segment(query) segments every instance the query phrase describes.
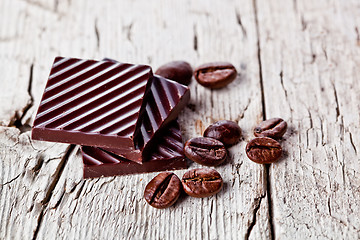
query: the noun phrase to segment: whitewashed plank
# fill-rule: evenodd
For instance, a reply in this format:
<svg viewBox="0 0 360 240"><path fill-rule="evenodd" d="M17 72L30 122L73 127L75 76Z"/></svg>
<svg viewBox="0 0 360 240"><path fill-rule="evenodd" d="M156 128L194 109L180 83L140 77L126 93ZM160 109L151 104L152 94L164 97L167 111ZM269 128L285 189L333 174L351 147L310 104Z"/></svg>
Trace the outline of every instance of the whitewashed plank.
<svg viewBox="0 0 360 240"><path fill-rule="evenodd" d="M360 57L359 38L356 30L359 26L359 5L357 1L269 1L257 0L257 6L261 52L261 62L267 118L281 116L289 122L290 129L282 142L286 152L284 160L271 166L271 186L275 232L275 239L360 239L359 219L360 205L360 186L359 159L357 151L359 140L359 87L358 82Z"/></svg>
<svg viewBox="0 0 360 240"><path fill-rule="evenodd" d="M0 227L0 239L15 239L32 238L37 228L39 219L42 214L44 206L50 198L52 193L51 191L55 186L58 177L66 160L64 157L68 145L63 144L31 142L29 133L20 134L19 130L15 128L0 127L0 167L1 171L0 180L0 204L1 208Z"/></svg>

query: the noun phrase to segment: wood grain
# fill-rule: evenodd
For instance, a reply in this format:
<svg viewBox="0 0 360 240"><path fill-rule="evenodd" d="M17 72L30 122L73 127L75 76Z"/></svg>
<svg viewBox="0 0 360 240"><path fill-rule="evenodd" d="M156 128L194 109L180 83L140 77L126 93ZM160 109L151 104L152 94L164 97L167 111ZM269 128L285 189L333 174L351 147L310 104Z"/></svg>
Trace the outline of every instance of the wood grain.
<svg viewBox="0 0 360 240"><path fill-rule="evenodd" d="M259 21L260 54L266 111L266 117L283 116L289 123L290 128L282 143L286 152L284 160L272 165L270 169L270 175L273 221L275 228L275 237L279 239L295 238L300 239L360 239L359 204L360 190L359 165L357 149L359 142L359 86L357 82L359 74L360 52L356 30L360 23L353 14L354 9L360 10L357 2L327 1L306 2L298 1L258 1L257 7L257 13Z"/></svg>
<svg viewBox="0 0 360 240"><path fill-rule="evenodd" d="M3 0L0 4L0 69L2 73L0 93L0 171L1 239L300 239L360 239L359 217L360 179L358 150L359 142L359 91L358 86L360 55L360 27L359 4L355 1L326 0L314 1L256 0L226 1L155 0L91 1ZM213 61L228 61L234 64L239 73L238 78L228 86L219 90L209 90L192 81L190 103L180 117L184 140L201 135L209 124L222 118L237 121L243 130L243 141L229 149L230 157L227 163L215 168L223 175L225 183L223 190L214 197L199 199L183 196L173 207L163 210L151 208L142 198L144 187L156 173L82 180L82 162L78 147L63 144L32 141L29 131L35 116L53 59L58 55L63 56L99 59L109 57L125 62L150 64L154 69L170 60L187 60L194 66ZM289 129L281 142L285 152L282 160L270 166L257 165L247 159L244 150L247 141L253 138L252 129L255 124L269 117L281 117L288 121ZM185 171L174 171L180 178ZM201 167L193 162L189 168Z"/></svg>

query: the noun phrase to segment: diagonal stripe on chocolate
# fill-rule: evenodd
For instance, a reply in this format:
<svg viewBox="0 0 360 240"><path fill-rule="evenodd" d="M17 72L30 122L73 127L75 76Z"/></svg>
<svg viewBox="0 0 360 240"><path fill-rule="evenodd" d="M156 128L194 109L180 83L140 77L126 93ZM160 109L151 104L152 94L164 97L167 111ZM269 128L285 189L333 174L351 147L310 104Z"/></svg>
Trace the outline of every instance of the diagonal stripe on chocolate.
<svg viewBox="0 0 360 240"><path fill-rule="evenodd" d="M136 133L134 140L137 148L142 151L143 158L136 159L129 155L125 156L123 149L114 149L106 148L106 150L134 161L141 162L147 157L145 157L156 142L156 140L160 135L162 131L166 130L166 126L173 120L176 119L179 113L187 104L190 98L190 91L188 87L168 79L166 79L160 76L154 75L153 81L146 99L146 104L144 113L141 120L139 128L140 132ZM106 58L107 61L118 62L114 60Z"/></svg>
<svg viewBox="0 0 360 240"><path fill-rule="evenodd" d="M147 161L140 164L134 162L126 159L100 148L92 147L82 146L82 152L84 168L84 178L104 177L109 176L122 175L138 173L182 169L187 168L186 160L183 151L183 146L180 128L176 119L168 125L166 132L162 133L157 139L156 144L149 153Z"/></svg>
<svg viewBox="0 0 360 240"><path fill-rule="evenodd" d="M61 142L102 147L121 149L125 152L130 152L134 158L141 159L141 151L136 148L134 142L135 132L139 131L140 120L145 108L145 98L150 88L153 77L151 67L143 65L137 65L104 61L85 60L73 58L56 57L37 113L32 132L32 138L38 140Z"/></svg>

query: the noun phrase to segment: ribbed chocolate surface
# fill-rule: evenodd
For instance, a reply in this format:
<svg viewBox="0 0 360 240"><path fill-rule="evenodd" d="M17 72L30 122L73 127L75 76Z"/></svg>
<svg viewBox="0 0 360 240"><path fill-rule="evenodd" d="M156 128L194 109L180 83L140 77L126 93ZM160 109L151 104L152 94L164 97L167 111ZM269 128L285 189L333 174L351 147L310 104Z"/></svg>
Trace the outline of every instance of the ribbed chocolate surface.
<svg viewBox="0 0 360 240"><path fill-rule="evenodd" d="M156 134L171 121L177 118L178 114L187 104L190 98L190 91L188 87L160 76L154 75L151 87L145 101L146 103L145 110L139 124L140 132L136 132L134 140L137 149L144 150L146 156L150 150L145 149L147 148L153 147L153 143L157 138ZM125 152L121 149L106 149L106 150L122 156ZM116 60L106 58L102 60L116 63ZM141 159L134 159L129 154L128 158L141 163Z"/></svg>
<svg viewBox="0 0 360 240"><path fill-rule="evenodd" d="M157 134L161 134L161 132L172 120L176 119L180 111L182 110L189 100L190 96L190 92L188 88L173 81L154 75L152 84L149 92L146 98L146 107L139 124L140 132L135 137L135 143L137 148L145 151L145 147L152 148L158 138ZM120 149L105 149L119 155L123 155L123 151ZM144 155L148 155L148 149Z"/></svg>
<svg viewBox="0 0 360 240"><path fill-rule="evenodd" d="M153 82L151 86L151 90L146 100L146 106L145 110L140 127L141 133L137 139L138 141L138 146L141 150L145 146L159 129L162 125L166 125L166 123L176 118L180 110L185 106L189 99L189 89L182 85L159 76L155 75ZM184 98L185 103L179 103Z"/></svg>
<svg viewBox="0 0 360 240"><path fill-rule="evenodd" d="M107 135L113 135L129 137L134 134L149 78L151 83L152 73L150 67L142 65L135 65L103 61L84 60L72 58L57 57L53 65L50 75L34 124L34 128L86 133L93 134L97 133ZM47 140L45 136L41 136L41 140ZM83 144L82 141L77 144Z"/></svg>
<svg viewBox="0 0 360 240"><path fill-rule="evenodd" d="M154 161L168 159L180 158L184 158L183 147L181 132L178 122L175 120L168 125L167 131L164 131L164 135L158 138L157 142L156 147L152 148L152 151L149 155L148 161ZM83 158L84 165L100 165L110 163L118 163L127 162L128 160L107 151L94 147L82 146L82 150ZM134 163L138 166L140 164Z"/></svg>
<svg viewBox="0 0 360 240"><path fill-rule="evenodd" d="M177 120L173 120L166 128L158 138L158 139L155 143L155 145L149 155L149 159L144 159L149 161L153 160L154 161L158 159L168 159L178 157L184 158L183 145L181 132L180 127Z"/></svg>
<svg viewBox="0 0 360 240"><path fill-rule="evenodd" d="M157 147L152 149L152 153L150 153L148 161L146 161L140 164L128 160L117 155L99 148L93 147L82 146L82 152L84 168L84 178L130 174L137 173L158 171L182 169L187 167L185 158L183 152L183 147L181 133L179 126L176 120L169 124L169 128L166 132L166 135L162 135L157 142Z"/></svg>

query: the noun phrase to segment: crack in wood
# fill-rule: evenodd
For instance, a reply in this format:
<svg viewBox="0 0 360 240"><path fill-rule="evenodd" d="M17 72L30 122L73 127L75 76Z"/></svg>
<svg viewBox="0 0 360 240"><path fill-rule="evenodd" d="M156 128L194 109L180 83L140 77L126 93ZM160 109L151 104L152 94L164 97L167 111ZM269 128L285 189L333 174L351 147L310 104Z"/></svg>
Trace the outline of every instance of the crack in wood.
<svg viewBox="0 0 360 240"><path fill-rule="evenodd" d="M264 89L262 70L261 52L260 35L259 24L259 20L257 8L257 0L253 0L253 6L255 18L256 33L257 39L257 54L259 69L259 76L261 92L262 110L263 120L266 120L266 109ZM270 170L270 165L266 164L265 167L264 171L266 181L266 185L263 187L266 188L266 194L268 202L268 212L270 229L270 233L271 239L275 239L274 223L273 218L273 211L271 195L271 184L269 172ZM252 229L256 222L256 213L258 209L260 206L261 200L260 202L257 209L255 208L253 221L253 225L248 228L247 235L245 236L249 237L250 234Z"/></svg>
<svg viewBox="0 0 360 240"><path fill-rule="evenodd" d="M37 225L33 235L32 240L35 240L37 237L43 218L44 214L44 207L41 211L37 221Z"/></svg>
<svg viewBox="0 0 360 240"><path fill-rule="evenodd" d="M49 202L53 192L57 184L64 169L68 159L75 148L75 145L69 145L64 156L61 160L56 170L54 175L55 175L53 180L48 189L43 200L41 201L42 205L46 205Z"/></svg>
<svg viewBox="0 0 360 240"><path fill-rule="evenodd" d="M284 84L283 69L284 69L283 66L283 61L284 57L283 56L283 52L281 52L281 61L280 65L281 69L279 74L280 78L280 83L285 95L287 105L288 105L290 111L291 119L293 118L293 110L288 97L288 93L287 89L286 89Z"/></svg>
<svg viewBox="0 0 360 240"><path fill-rule="evenodd" d="M340 115L340 110L339 106L338 97L335 85L333 82L332 85L334 93L335 100L336 106L336 118L338 119Z"/></svg>
<svg viewBox="0 0 360 240"><path fill-rule="evenodd" d="M84 187L86 180L82 180L82 184L76 194L74 199L78 199Z"/></svg>
<svg viewBox="0 0 360 240"><path fill-rule="evenodd" d="M115 176L110 180L105 182L100 185L99 190L105 186L106 185L112 182L116 179L116 176Z"/></svg>
<svg viewBox="0 0 360 240"><path fill-rule="evenodd" d="M134 23L132 22L127 26L125 26L124 25L123 30L126 31L126 36L129 42L132 42L132 28Z"/></svg>
<svg viewBox="0 0 360 240"><path fill-rule="evenodd" d="M71 154L74 150L75 149L75 145L69 145L57 168L54 174L54 178L46 192L44 199L41 202L42 205L42 209L38 218L36 227L32 239L35 240L37 237L43 218L46 206L47 206L52 196L54 190L59 180L67 162ZM62 197L63 199L63 194L60 198L60 200L56 203L56 207L60 204Z"/></svg>
<svg viewBox="0 0 360 240"><path fill-rule="evenodd" d="M273 205L271 196L271 187L270 168L270 164L266 164L265 167L266 185L267 195L268 205L268 209L269 221L271 238L272 240L275 239L275 228L273 218Z"/></svg>
<svg viewBox="0 0 360 240"><path fill-rule="evenodd" d="M357 150L356 146L353 141L352 133L349 131L349 134L350 142L356 154L357 154Z"/></svg>
<svg viewBox="0 0 360 240"><path fill-rule="evenodd" d="M50 208L52 209L56 209L60 204L66 192L65 191L65 186L64 184L64 188L62 193L58 200L55 204L54 207Z"/></svg>
<svg viewBox="0 0 360 240"><path fill-rule="evenodd" d="M214 200L211 201L211 202L209 214L209 224L211 227L213 219L212 218L214 204Z"/></svg>
<svg viewBox="0 0 360 240"><path fill-rule="evenodd" d="M320 124L321 122L320 126L321 140L322 147L323 146L327 145L326 144L324 138L324 126L323 128L324 122L323 120L320 116ZM318 141L316 138L316 146L318 146ZM309 147L309 142L307 142L307 143Z"/></svg>
<svg viewBox="0 0 360 240"><path fill-rule="evenodd" d="M312 59L310 63L310 64L314 64L316 60L316 54L314 53L312 53Z"/></svg>
<svg viewBox="0 0 360 240"><path fill-rule="evenodd" d="M194 30L193 46L193 48L197 53L198 49L198 41L197 37L196 24L195 24L193 28Z"/></svg>
<svg viewBox="0 0 360 240"><path fill-rule="evenodd" d="M279 75L280 77L280 82L284 92L286 100L288 97L287 90L285 89L283 81L283 71L282 69Z"/></svg>
<svg viewBox="0 0 360 240"><path fill-rule="evenodd" d="M44 162L44 158L40 153L40 155L37 159L37 163L35 165L32 170L35 174L34 173L35 177L39 172L39 171L41 168Z"/></svg>
<svg viewBox="0 0 360 240"><path fill-rule="evenodd" d="M335 153L335 157L336 159L339 163L341 167L342 175L342 177L344 185L345 185L346 181L345 164L343 160L342 163L339 159L338 155L338 151L336 145L334 147Z"/></svg>
<svg viewBox="0 0 360 240"><path fill-rule="evenodd" d="M244 116L244 115L248 108L251 102L251 98L249 98L247 103L243 110L238 116L235 120L237 122L238 122L245 117Z"/></svg>
<svg viewBox="0 0 360 240"><path fill-rule="evenodd" d="M1 186L4 186L11 183L17 179L23 174L21 173L19 174L14 178L5 183L1 184Z"/></svg>
<svg viewBox="0 0 360 240"><path fill-rule="evenodd" d="M299 160L301 163L302 159L302 148L299 148ZM299 133L298 136L298 142L301 142L301 138Z"/></svg>
<svg viewBox="0 0 360 240"><path fill-rule="evenodd" d="M265 198L265 195L261 195L260 197L254 199L254 204L252 205L255 205L253 212L253 216L252 221L251 221L244 238L247 240L249 239L251 232L256 223L257 216L256 218L257 213L260 208L262 199Z"/></svg>
<svg viewBox="0 0 360 240"><path fill-rule="evenodd" d="M34 64L32 63L30 67L29 79L28 83L28 87L27 91L30 98L27 104L23 109L23 112L21 116L19 116L17 112L15 115L15 119L11 121L8 127L15 127L19 129L21 133L26 132L31 130L31 126L28 124L27 123L23 124L23 119L31 107L33 107L34 103L34 98L32 93L33 75Z"/></svg>
<svg viewBox="0 0 360 240"><path fill-rule="evenodd" d="M301 15L301 19L302 31L305 31L307 28L307 24L308 26L307 20L306 22L303 15Z"/></svg>
<svg viewBox="0 0 360 240"><path fill-rule="evenodd" d="M257 42L257 55L259 70L260 86L261 92L262 110L263 120L267 119L266 118L266 110L265 99L264 88L262 72L261 52L260 39L259 26L257 8L257 0L253 0L253 4L255 19L256 30Z"/></svg>
<svg viewBox="0 0 360 240"><path fill-rule="evenodd" d="M280 75L280 82L285 95L285 97L287 101L286 101L288 106L289 106L291 117L292 115L293 110L290 104L289 98L288 97L288 93L284 85L283 72L282 67L280 72L279 77ZM282 62L281 65L282 66Z"/></svg>
<svg viewBox="0 0 360 240"><path fill-rule="evenodd" d="M356 37L357 45L360 46L360 35L358 27L355 27Z"/></svg>
<svg viewBox="0 0 360 240"><path fill-rule="evenodd" d="M308 107L307 110L307 111L309 115L310 129L314 128L313 127L313 122L311 113Z"/></svg>
<svg viewBox="0 0 360 240"><path fill-rule="evenodd" d="M96 44L98 50L100 47L100 36L97 24L97 19L95 19L94 27L96 39Z"/></svg>
<svg viewBox="0 0 360 240"><path fill-rule="evenodd" d="M231 164L234 168L235 166L235 174L232 175L238 175L236 176L238 177L234 176L232 184L232 188L235 184L235 180L237 177L239 185L238 187L240 188L242 184L244 181L245 180L241 180L241 176L240 171L239 171L243 163L243 160L242 162L234 164L233 163Z"/></svg>
<svg viewBox="0 0 360 240"><path fill-rule="evenodd" d="M242 31L245 38L247 37L247 32L245 28L242 23L241 16L237 9L236 8L235 13L236 17L238 25L239 25Z"/></svg>
<svg viewBox="0 0 360 240"><path fill-rule="evenodd" d="M325 46L322 46L322 50L324 54L326 60L328 60L328 56L327 51Z"/></svg>

